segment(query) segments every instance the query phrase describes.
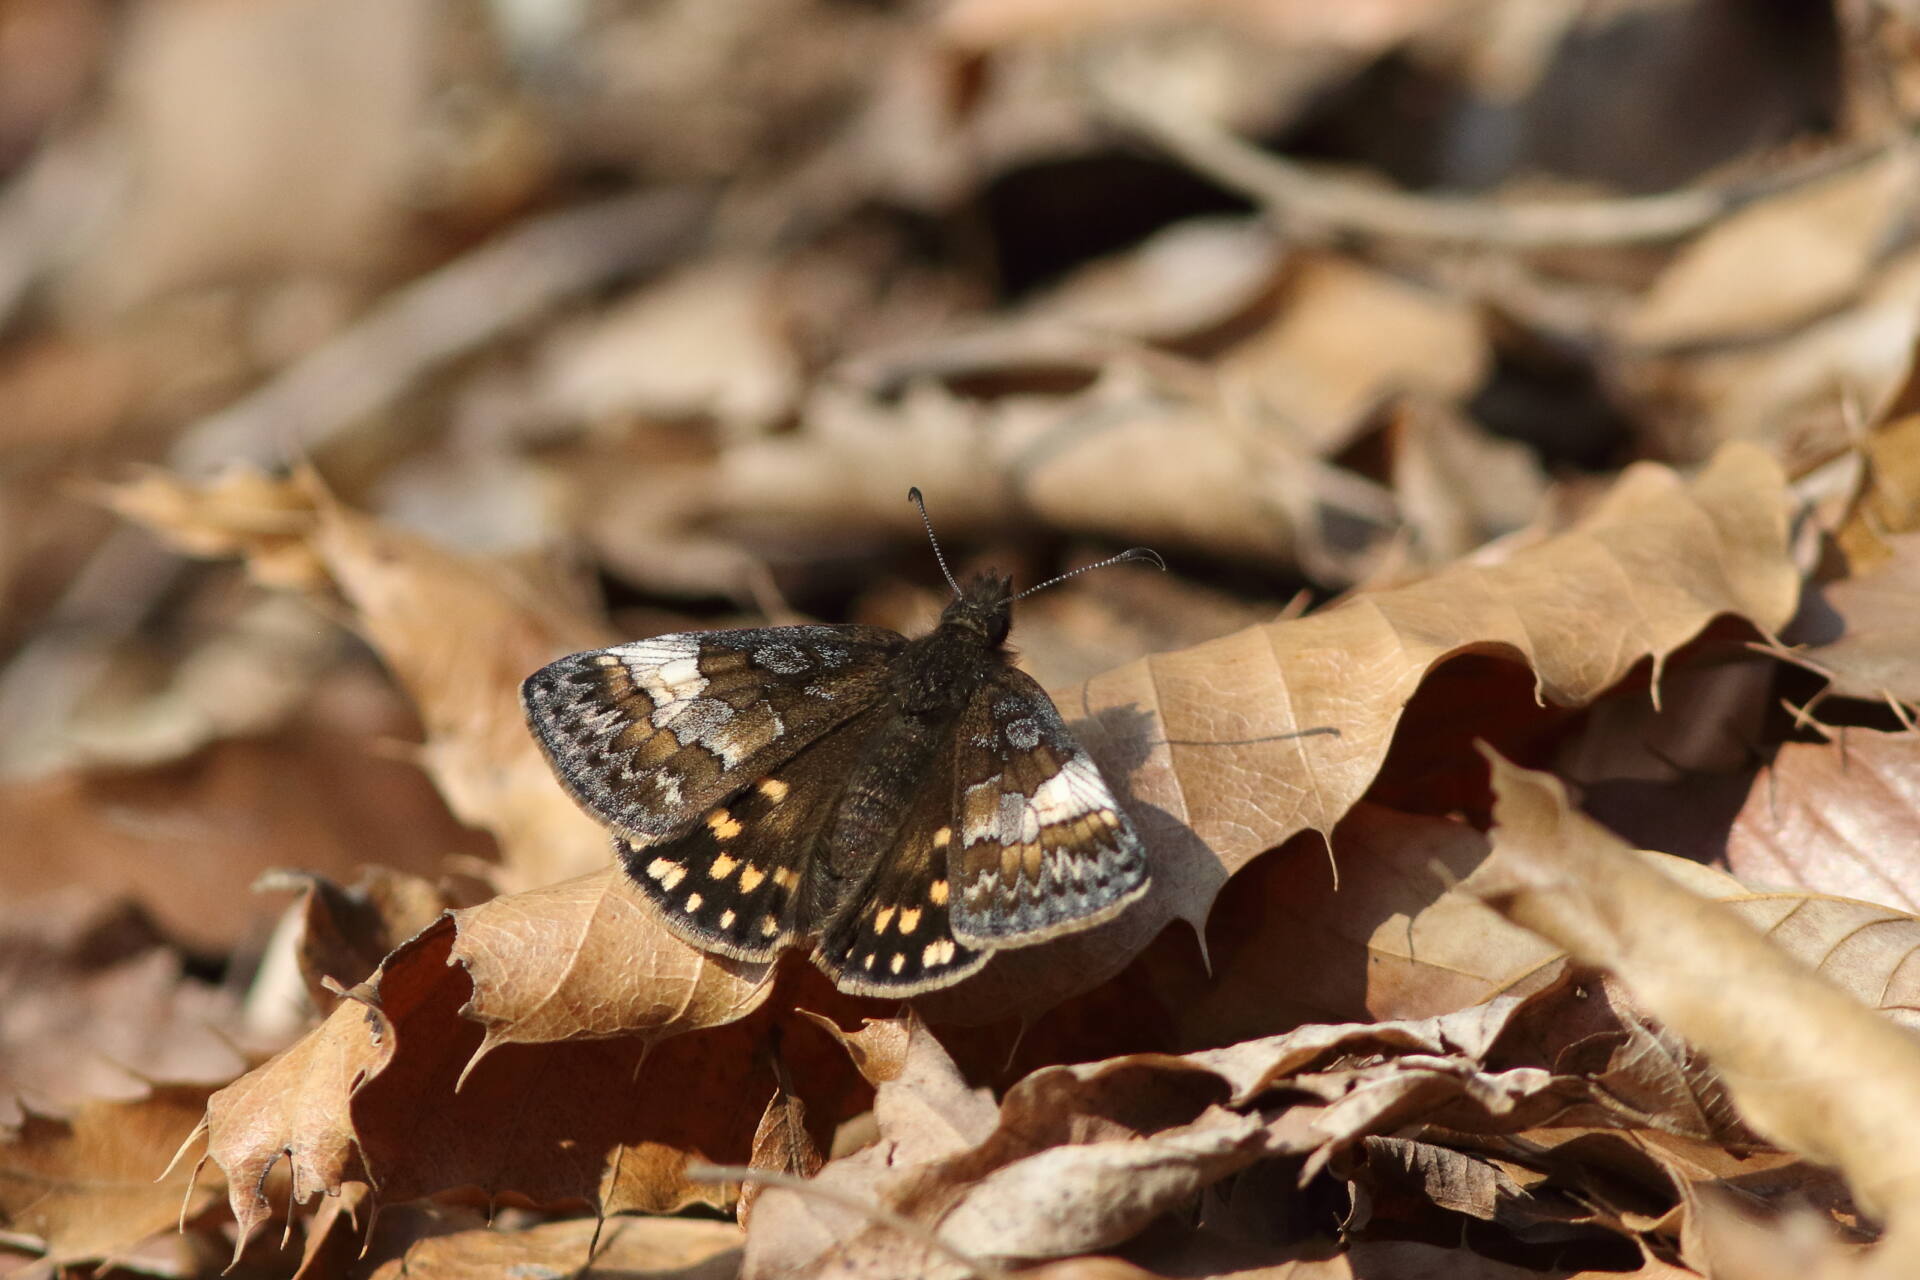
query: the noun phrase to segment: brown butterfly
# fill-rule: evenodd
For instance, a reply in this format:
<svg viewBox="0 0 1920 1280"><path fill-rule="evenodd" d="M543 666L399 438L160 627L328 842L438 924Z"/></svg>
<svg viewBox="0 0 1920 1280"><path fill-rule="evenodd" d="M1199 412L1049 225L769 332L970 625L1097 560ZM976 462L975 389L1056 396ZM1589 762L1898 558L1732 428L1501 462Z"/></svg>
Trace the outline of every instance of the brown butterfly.
<svg viewBox="0 0 1920 1280"><path fill-rule="evenodd" d="M1092 759L1073 738L1044 690L1012 664L1005 648L1015 596L1007 577L986 573L955 583L935 541L935 554L956 595L931 633L915 638L868 626L802 626L671 634L563 658L528 677L521 691L528 719L561 782L588 813L610 828L621 863L677 935L698 947L749 961L768 960L788 944L811 939L813 960L852 994L909 996L950 985L980 967L994 950L1028 945L1108 921L1146 893L1150 872L1142 844ZM1153 552L1137 547L1100 564L1147 558L1165 568Z"/></svg>

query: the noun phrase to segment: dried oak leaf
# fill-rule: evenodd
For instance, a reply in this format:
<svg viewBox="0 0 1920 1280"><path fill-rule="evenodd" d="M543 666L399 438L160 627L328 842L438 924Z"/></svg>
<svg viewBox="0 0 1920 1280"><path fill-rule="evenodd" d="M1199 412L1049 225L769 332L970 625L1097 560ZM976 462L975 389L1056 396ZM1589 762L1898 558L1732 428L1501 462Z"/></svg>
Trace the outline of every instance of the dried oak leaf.
<svg viewBox="0 0 1920 1280"><path fill-rule="evenodd" d="M800 993L771 1001L776 985L727 970L676 942L651 959L645 952L597 953L602 941L628 948L659 926L647 916L594 940L594 918L646 910L624 878L611 869L599 875L495 900L441 920L391 954L375 975L298 1044L214 1096L207 1108L210 1154L230 1175L232 1207L245 1237L270 1211L256 1187L283 1155L291 1162L294 1200L364 1181L387 1203L461 1186L516 1193L543 1204L598 1203L604 1211L670 1211L693 1202L722 1203L731 1192L684 1177L690 1159L739 1164L750 1157L757 1122L776 1085L768 1044L774 1024L793 1027L779 1047L819 1142L872 1096L836 1044L787 1012L796 1002L835 1008L823 979L799 975Z"/></svg>
<svg viewBox="0 0 1920 1280"><path fill-rule="evenodd" d="M1009 1089L994 1116L977 1115L955 1071L932 1058L877 1091L881 1143L829 1165L816 1182L923 1224L969 1255L1002 1258L1052 1258L1116 1244L1206 1185L1261 1159L1282 1155L1302 1160L1308 1173L1365 1137L1427 1119L1461 1131L1518 1129L1562 1111L1578 1086L1534 1067L1491 1072L1478 1065L1520 1006L1510 999L1420 1022L1310 1027L1282 1036L1184 1056L1141 1055L1037 1071ZM927 1253L927 1242L837 1206L807 1204L800 1194L772 1187L764 1193L748 1238L746 1276L830 1273L836 1275L949 1274L952 1260ZM964 1127L958 1133L928 1122L930 1107L896 1102L899 1092L923 1093ZM928 1056L938 1049L914 1042Z"/></svg>
<svg viewBox="0 0 1920 1280"><path fill-rule="evenodd" d="M493 832L500 844L504 878L514 887L549 883L603 864L609 857L603 832L561 793L522 720L517 689L525 675L561 654L608 643L608 635L567 601L538 591L502 565L465 558L337 503L310 472L272 482L245 468L234 468L202 487L156 473L111 493L110 499L186 551L244 555L255 572L273 567L267 581L284 582L275 568L296 552L312 559L353 610L355 623L380 654L420 711L429 738L418 757L457 817Z"/></svg>
<svg viewBox="0 0 1920 1280"><path fill-rule="evenodd" d="M368 750L366 736L315 720L266 737L221 740L160 768L95 769L0 781L0 827L11 847L33 855L0 858L0 900L17 902L79 882L135 899L171 937L210 953L234 947L259 925L264 905L234 888L274 866L292 864L343 877L367 860L419 871L452 852L477 851L484 843L448 816L446 805L415 767Z"/></svg>
<svg viewBox="0 0 1920 1280"><path fill-rule="evenodd" d="M16 1130L0 1130L0 1231L38 1241L47 1264L54 1267L124 1255L148 1235L173 1229L183 1212L197 1213L218 1199L219 1179L202 1177L189 1193L196 1166L191 1158L168 1164L201 1121L210 1091L207 1086L154 1086L146 1097L128 1101L92 1101L81 1105L68 1119L57 1119L29 1112Z"/></svg>
<svg viewBox="0 0 1920 1280"><path fill-rule="evenodd" d="M1920 1051L1905 1030L1878 1016L1767 939L1738 916L1691 893L1570 806L1557 782L1494 757L1496 804L1495 854L1478 890L1504 914L1555 939L1585 963L1603 966L1619 976L1642 1007L1711 1057L1746 1122L1786 1148L1841 1170L1862 1206L1887 1223L1887 1233L1871 1262L1872 1274L1907 1275L1920 1268L1920 1184L1906 1155L1920 1139Z"/></svg>
<svg viewBox="0 0 1920 1280"><path fill-rule="evenodd" d="M1920 704L1920 656L1913 642L1915 619L1920 617L1920 533L1881 535L1888 557L1858 575L1829 584L1818 592L1813 622L1825 641L1780 651L1780 655L1828 677L1834 693L1875 701L1897 699L1908 704Z"/></svg>
<svg viewBox="0 0 1920 1280"><path fill-rule="evenodd" d="M0 1128L21 1121L21 1101L42 1115L65 1113L76 1104L146 1097L154 1080L219 1082L231 1079L246 1063L234 1042L245 1038L239 1002L233 993L188 976L179 952L163 943L148 918L131 904L77 888L40 896L0 909Z"/></svg>
<svg viewBox="0 0 1920 1280"><path fill-rule="evenodd" d="M490 1227L458 1232L420 1241L372 1273L375 1280L459 1280L478 1275L575 1275L591 1259L587 1274L669 1280L730 1280L738 1274L741 1229L729 1223L688 1219L620 1217L602 1223L590 1218L548 1223L515 1232Z"/></svg>
<svg viewBox="0 0 1920 1280"><path fill-rule="evenodd" d="M1911 835L1920 819L1920 734L1845 727L1828 743L1784 743L1755 780L1746 803L1727 832L1726 855L1729 868L1744 880L1758 884L1795 887L1882 903L1907 911L1920 910L1920 865L1911 855Z"/></svg>
<svg viewBox="0 0 1920 1280"><path fill-rule="evenodd" d="M1249 866L1209 923L1212 975L1166 966L1155 971L1158 1001L1174 1012L1176 1044L1217 1044L1267 1035L1303 1022L1430 1017L1504 995L1528 996L1546 990L1566 976L1566 952L1488 907L1479 894L1481 868L1489 858L1487 837L1458 821L1402 814L1363 803L1335 830L1332 849L1349 872L1335 890L1320 841L1302 837ZM1719 901L1826 977L1899 1023L1920 1025L1920 919L1893 907L1799 890L1755 889L1720 871L1684 859L1648 854L1665 875L1704 898Z"/></svg>
<svg viewBox="0 0 1920 1280"><path fill-rule="evenodd" d="M356 884L344 887L314 872L278 869L265 873L253 886L255 892L293 889L301 895L289 909L297 924L295 955L311 1003L322 1012L331 1011L337 998L327 983L344 990L364 981L399 943L427 928L448 908L471 903L478 886L453 886L383 867L364 867Z"/></svg>
<svg viewBox="0 0 1920 1280"><path fill-rule="evenodd" d="M1126 917L1144 940L1173 918L1201 928L1220 885L1255 856L1302 831L1331 832L1380 770L1402 710L1433 666L1466 652L1512 655L1532 667L1537 697L1564 706L1583 705L1649 658L1656 686L1665 658L1719 614L1737 614L1769 633L1791 616L1800 582L1786 552L1787 497L1778 467L1757 448L1730 445L1690 484L1662 467L1637 465L1572 529L1493 566L1460 565L1408 587L1356 596L1324 612L1249 630L1176 653L1150 655L1054 695L1110 778L1123 782L1126 802L1156 859L1153 892Z"/></svg>

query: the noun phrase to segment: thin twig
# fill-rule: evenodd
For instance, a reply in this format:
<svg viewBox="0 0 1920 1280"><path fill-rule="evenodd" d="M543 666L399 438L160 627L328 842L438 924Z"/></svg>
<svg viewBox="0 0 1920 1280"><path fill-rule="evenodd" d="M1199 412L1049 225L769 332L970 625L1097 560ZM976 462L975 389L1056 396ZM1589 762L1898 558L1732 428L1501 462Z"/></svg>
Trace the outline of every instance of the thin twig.
<svg viewBox="0 0 1920 1280"><path fill-rule="evenodd" d="M968 1254L947 1242L925 1225L857 1197L820 1185L817 1181L790 1174L744 1166L712 1165L694 1162L685 1168L684 1175L689 1181L708 1183L732 1181L752 1181L784 1188L848 1210L921 1243L985 1280L1013 1280L1012 1273L995 1264Z"/></svg>
<svg viewBox="0 0 1920 1280"><path fill-rule="evenodd" d="M559 302L620 276L657 268L688 247L711 201L704 192L679 188L622 196L543 217L391 294L361 321L301 359L257 391L197 424L177 444L170 461L180 471L203 471L241 460L270 465L294 462L337 433L390 404L429 371L526 323Z"/></svg>
<svg viewBox="0 0 1920 1280"><path fill-rule="evenodd" d="M1752 181L1644 196L1544 202L1522 202L1425 195L1378 189L1315 171L1286 157L1264 150L1198 116L1141 95L1127 95L1105 75L1089 76L1096 105L1114 121L1141 134L1212 180L1257 202L1274 218L1315 231L1516 249L1599 247L1671 241L1699 231L1738 208L1765 197L1861 167L1887 154L1896 143L1831 149Z"/></svg>

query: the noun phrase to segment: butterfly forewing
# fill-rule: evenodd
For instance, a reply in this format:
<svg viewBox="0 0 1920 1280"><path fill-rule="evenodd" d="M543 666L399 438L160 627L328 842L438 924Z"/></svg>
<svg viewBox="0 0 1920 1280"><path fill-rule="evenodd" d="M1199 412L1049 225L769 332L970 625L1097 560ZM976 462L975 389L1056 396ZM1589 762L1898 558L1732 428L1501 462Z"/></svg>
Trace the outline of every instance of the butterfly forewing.
<svg viewBox="0 0 1920 1280"><path fill-rule="evenodd" d="M963 944L996 947L1025 945L1096 924L1114 915L1146 892L1149 867L1143 846L1091 757L1073 739L1050 699L1033 679L1010 666L996 672L979 690L961 719L952 754L956 767L953 836L948 849L953 932Z"/></svg>
<svg viewBox="0 0 1920 1280"><path fill-rule="evenodd" d="M694 945L742 959L765 960L803 931L804 890L822 831L879 712L869 712L814 739L806 751L748 783L705 811L684 833L659 841L615 831L614 845L629 874L660 910L673 931Z"/></svg>
<svg viewBox="0 0 1920 1280"><path fill-rule="evenodd" d="M857 626L809 626L736 631L672 634L561 659L530 676L521 690L529 721L565 787L588 812L608 826L653 840L677 835L747 783L765 776L820 736L871 706L884 686L890 659L907 642L891 630Z"/></svg>
<svg viewBox="0 0 1920 1280"><path fill-rule="evenodd" d="M815 960L833 976L837 986L855 995L907 996L946 986L985 964L987 953L962 945L954 936L949 922L954 888L948 874L948 852L955 837L952 806L954 761L950 748L933 753L931 767L915 784L914 797L898 837L888 855L880 859L843 917L824 930Z"/></svg>

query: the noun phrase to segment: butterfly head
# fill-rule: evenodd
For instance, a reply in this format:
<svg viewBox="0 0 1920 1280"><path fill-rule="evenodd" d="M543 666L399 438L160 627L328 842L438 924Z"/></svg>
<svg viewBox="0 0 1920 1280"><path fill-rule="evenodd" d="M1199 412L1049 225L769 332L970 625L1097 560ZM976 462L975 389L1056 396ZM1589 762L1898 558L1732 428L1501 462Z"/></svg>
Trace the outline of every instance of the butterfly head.
<svg viewBox="0 0 1920 1280"><path fill-rule="evenodd" d="M1011 624L1012 583L1008 576L993 572L983 572L971 576L942 614L941 626L952 625L980 635L989 647L998 647L1006 640Z"/></svg>

